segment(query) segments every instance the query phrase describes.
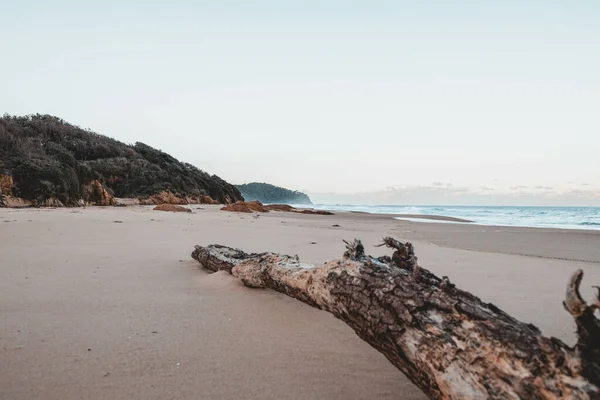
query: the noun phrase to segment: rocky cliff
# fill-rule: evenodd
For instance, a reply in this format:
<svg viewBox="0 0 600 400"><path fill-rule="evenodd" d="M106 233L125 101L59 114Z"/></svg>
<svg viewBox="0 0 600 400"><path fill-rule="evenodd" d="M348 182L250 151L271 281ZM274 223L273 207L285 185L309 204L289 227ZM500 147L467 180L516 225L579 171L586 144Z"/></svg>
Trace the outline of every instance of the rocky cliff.
<svg viewBox="0 0 600 400"><path fill-rule="evenodd" d="M169 198L173 203L210 202L227 203L244 199L237 188L215 175L211 175L190 164L182 162L161 151L139 142L134 145L129 145L68 123L59 118L47 115L35 115L19 117L4 115L0 120L0 205L9 206L16 204L27 205L77 206L82 204L113 205L116 198L135 198L153 204L159 203L161 198Z"/></svg>

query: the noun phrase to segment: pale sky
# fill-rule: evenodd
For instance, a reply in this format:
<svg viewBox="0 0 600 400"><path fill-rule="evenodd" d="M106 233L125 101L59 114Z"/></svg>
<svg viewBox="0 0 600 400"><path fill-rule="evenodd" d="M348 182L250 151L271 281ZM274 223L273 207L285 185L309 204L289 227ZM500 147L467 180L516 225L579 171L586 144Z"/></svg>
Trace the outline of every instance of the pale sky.
<svg viewBox="0 0 600 400"><path fill-rule="evenodd" d="M47 113L128 143L142 141L236 184L259 180L310 193L315 201L402 204L503 204L507 203L600 205L600 1L325 1L105 1L101 2L21 0L0 3L0 113L18 114Z"/></svg>

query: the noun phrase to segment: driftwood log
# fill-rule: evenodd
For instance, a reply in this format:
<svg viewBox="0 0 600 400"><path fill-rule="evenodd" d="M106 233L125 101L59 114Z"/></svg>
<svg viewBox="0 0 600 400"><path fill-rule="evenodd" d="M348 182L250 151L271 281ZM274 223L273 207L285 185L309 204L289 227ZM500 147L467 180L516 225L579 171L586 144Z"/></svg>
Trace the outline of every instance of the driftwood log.
<svg viewBox="0 0 600 400"><path fill-rule="evenodd" d="M301 263L297 257L272 253L248 254L238 249L217 245L197 246L191 256L211 271L224 271L241 279L246 286L257 288L269 288L293 297L307 304L329 312L346 323L365 341L381 353L432 399L600 399L600 323L593 313L600 307L600 299L588 306L578 293L583 274L580 269L574 273L568 285L564 307L574 317L577 327L578 343L572 348L555 338L544 337L536 326L519 321L492 304L486 303L470 293L456 288L446 277L440 278L418 265L413 246L387 237L382 245L395 249L393 255L376 258L365 255L363 246L359 240L347 243L343 259L331 261L319 266Z"/></svg>

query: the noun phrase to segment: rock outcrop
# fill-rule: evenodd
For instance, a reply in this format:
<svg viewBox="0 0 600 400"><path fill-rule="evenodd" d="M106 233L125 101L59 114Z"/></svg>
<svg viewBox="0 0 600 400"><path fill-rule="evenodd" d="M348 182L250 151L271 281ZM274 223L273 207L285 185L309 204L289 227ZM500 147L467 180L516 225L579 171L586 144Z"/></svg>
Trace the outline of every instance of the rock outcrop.
<svg viewBox="0 0 600 400"><path fill-rule="evenodd" d="M29 207L33 206L33 202L17 197L15 198L13 189L14 185L14 181L11 175L5 174L0 173L0 207L21 208ZM0 167L3 165L0 161Z"/></svg>
<svg viewBox="0 0 600 400"><path fill-rule="evenodd" d="M116 205L117 203L115 199L98 180L95 180L83 186L82 190L83 200L86 205L109 206Z"/></svg>
<svg viewBox="0 0 600 400"><path fill-rule="evenodd" d="M160 204L153 209L156 211L179 212L184 212L189 213L193 212L189 209L178 205L170 204Z"/></svg>
<svg viewBox="0 0 600 400"><path fill-rule="evenodd" d="M229 204L221 208L220 210L225 211L236 212L247 213L251 213L253 212L246 202L238 201L238 202L231 204Z"/></svg>
<svg viewBox="0 0 600 400"><path fill-rule="evenodd" d="M7 174L0 174L0 206L13 208L36 207L65 207L66 205L59 199L54 196L49 196L42 200L37 199L33 200L29 200L13 196L13 192L14 182L12 177ZM116 205L116 200L98 180L94 180L82 186L82 199L70 205L84 206L86 205L109 206Z"/></svg>
<svg viewBox="0 0 600 400"><path fill-rule="evenodd" d="M264 205L265 209L272 211L291 212L292 212L298 209L286 204L270 204L268 205Z"/></svg>
<svg viewBox="0 0 600 400"><path fill-rule="evenodd" d="M331 212L322 210L306 209L298 209L286 204L276 204L264 205L258 201L253 201L245 202L239 201L235 203L227 205L220 209L224 211L239 212L250 213L255 211L260 212L278 211L285 212L292 212L304 214L329 215L335 215Z"/></svg>
<svg viewBox="0 0 600 400"><path fill-rule="evenodd" d="M12 191L13 181L11 176L6 174L0 174L0 207L7 207L6 202L8 201L8 197L12 196ZM4 165L0 160L0 166Z"/></svg>
<svg viewBox="0 0 600 400"><path fill-rule="evenodd" d="M0 196L0 207L17 208L25 208L34 206L32 202L21 198L10 196Z"/></svg>
<svg viewBox="0 0 600 400"><path fill-rule="evenodd" d="M184 199L177 196L172 193L173 192L163 191L148 197L139 199L141 205L153 205L168 204L179 205L184 204L188 204Z"/></svg>
<svg viewBox="0 0 600 400"><path fill-rule="evenodd" d="M209 196L207 195L203 195L205 196L201 196L201 200L200 204L206 204L213 205L220 204L219 201L213 199ZM231 201L229 197L230 196L226 196L226 201Z"/></svg>
<svg viewBox="0 0 600 400"><path fill-rule="evenodd" d="M334 213L327 211L321 210L307 209L304 209L300 210L293 211L295 212L303 214L307 214L324 215L334 215Z"/></svg>
<svg viewBox="0 0 600 400"><path fill-rule="evenodd" d="M209 195L192 196L188 196L180 197L176 195L169 191L164 191L148 197L139 199L139 203L142 205L148 205L171 204L177 205L200 204L220 204L219 202L213 199Z"/></svg>
<svg viewBox="0 0 600 400"><path fill-rule="evenodd" d="M236 212L251 213L255 211L258 212L270 212L263 205L263 204L258 201L254 201L246 202L239 201L233 204L228 204L220 209L224 211Z"/></svg>
<svg viewBox="0 0 600 400"><path fill-rule="evenodd" d="M273 211L289 212L293 212L305 214L328 215L334 215L334 213L327 211L323 210L307 209L299 209L286 204L271 204L264 206L265 209Z"/></svg>
<svg viewBox="0 0 600 400"><path fill-rule="evenodd" d="M261 202L257 201L248 201L250 202L246 202L247 207L251 210L253 211L260 212L268 212L270 211L266 209Z"/></svg>
<svg viewBox="0 0 600 400"><path fill-rule="evenodd" d="M13 194L12 190L14 183L12 176L11 176L7 174L0 174L0 196L12 196Z"/></svg>

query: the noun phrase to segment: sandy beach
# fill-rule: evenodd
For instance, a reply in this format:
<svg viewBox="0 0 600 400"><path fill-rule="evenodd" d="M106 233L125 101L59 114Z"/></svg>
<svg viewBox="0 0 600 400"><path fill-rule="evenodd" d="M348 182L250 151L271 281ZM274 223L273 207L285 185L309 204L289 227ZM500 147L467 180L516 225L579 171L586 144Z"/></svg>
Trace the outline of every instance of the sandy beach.
<svg viewBox="0 0 600 400"><path fill-rule="evenodd" d="M342 239L362 238L368 253L382 255L387 250L373 247L386 234L414 244L421 265L440 276L446 275L462 289L468 290L524 321L537 325L545 334L573 344L574 323L561 306L569 274L580 267L585 273L582 289L584 297L591 298L591 285L600 283L600 232L487 226L394 220L393 216L347 213L326 216L276 212L260 215L228 213L206 205L191 207L193 214L157 212L148 207L64 209L0 209L0 399L366 399L425 399L424 395L380 355L335 318L275 292L247 288L229 275L205 273L189 255L196 244L218 243L254 252L269 251L300 255L302 261L317 263L342 256Z"/></svg>

